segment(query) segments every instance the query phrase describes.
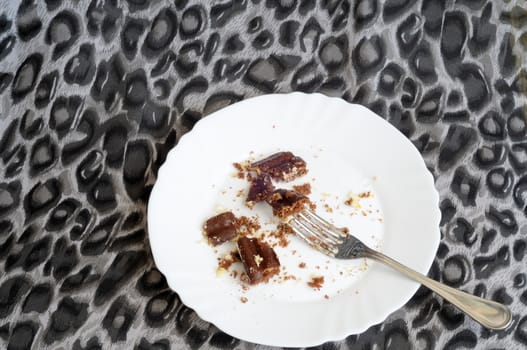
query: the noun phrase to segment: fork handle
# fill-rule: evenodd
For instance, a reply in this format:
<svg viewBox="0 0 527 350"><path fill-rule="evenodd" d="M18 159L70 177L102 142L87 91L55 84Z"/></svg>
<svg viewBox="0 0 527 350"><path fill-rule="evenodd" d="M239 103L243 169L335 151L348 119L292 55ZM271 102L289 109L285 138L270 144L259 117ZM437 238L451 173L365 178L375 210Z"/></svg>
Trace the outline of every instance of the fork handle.
<svg viewBox="0 0 527 350"><path fill-rule="evenodd" d="M478 322L487 328L497 330L505 329L511 324L512 316L509 308L502 304L475 296L451 287L431 279L379 252L368 249L366 256L389 266L424 285L457 307Z"/></svg>

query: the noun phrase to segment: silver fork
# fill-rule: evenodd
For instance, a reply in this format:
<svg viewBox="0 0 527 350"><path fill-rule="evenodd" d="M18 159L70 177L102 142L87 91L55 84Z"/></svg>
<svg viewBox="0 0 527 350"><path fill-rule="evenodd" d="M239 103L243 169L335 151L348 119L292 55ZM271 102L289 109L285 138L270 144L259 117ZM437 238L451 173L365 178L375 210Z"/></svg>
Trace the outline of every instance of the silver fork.
<svg viewBox="0 0 527 350"><path fill-rule="evenodd" d="M478 322L487 328L497 330L505 329L511 324L512 318L510 310L504 305L463 292L431 279L411 269L383 254L368 247L357 238L336 227L309 209L304 210L290 217L288 222L296 234L317 250L329 256L339 259L369 258L389 266L427 287L457 307Z"/></svg>

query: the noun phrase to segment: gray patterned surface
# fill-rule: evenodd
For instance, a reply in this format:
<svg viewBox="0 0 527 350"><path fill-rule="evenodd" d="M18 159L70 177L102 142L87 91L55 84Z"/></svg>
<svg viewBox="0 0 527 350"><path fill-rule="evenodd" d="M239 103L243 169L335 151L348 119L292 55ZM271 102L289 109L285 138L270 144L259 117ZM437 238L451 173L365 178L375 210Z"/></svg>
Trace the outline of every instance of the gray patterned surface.
<svg viewBox="0 0 527 350"><path fill-rule="evenodd" d="M26 1L2 0L0 8L0 305L0 349L241 349L262 348L232 338L200 319L177 299L153 264L146 234L145 211L148 195L168 150L205 114L244 98L268 92L317 91L368 106L400 129L418 147L434 175L442 199L442 243L429 275L446 283L506 303L514 312L514 325L507 332L488 332L428 291L420 289L410 302L381 324L339 343L327 343L319 349L519 349L527 346L527 247L525 219L527 202L526 90L527 11L525 1L451 0L363 0L341 1L289 0L171 1L121 0Z"/></svg>

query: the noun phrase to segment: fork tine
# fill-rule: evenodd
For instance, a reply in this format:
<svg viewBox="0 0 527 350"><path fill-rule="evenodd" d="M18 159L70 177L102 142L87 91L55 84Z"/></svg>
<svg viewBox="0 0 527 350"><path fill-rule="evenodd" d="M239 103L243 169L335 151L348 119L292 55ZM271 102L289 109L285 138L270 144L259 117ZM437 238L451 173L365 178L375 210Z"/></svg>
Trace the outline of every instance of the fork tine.
<svg viewBox="0 0 527 350"><path fill-rule="evenodd" d="M313 248L319 251L324 254L329 256L333 256L334 254L330 251L317 244L313 243L311 239L306 236L302 230L297 230L299 229L294 228L295 233L300 237Z"/></svg>
<svg viewBox="0 0 527 350"><path fill-rule="evenodd" d="M313 230L306 226L301 222L295 218L294 218L289 221L290 225L293 229L297 235L298 235L314 248L329 256L334 256L338 252L337 248L322 239L315 234L314 234Z"/></svg>
<svg viewBox="0 0 527 350"><path fill-rule="evenodd" d="M302 212L301 212L296 215L298 221L302 223L305 226L309 226L312 231L319 237L324 240L336 245L337 245L343 242L337 235L327 228L319 225Z"/></svg>
<svg viewBox="0 0 527 350"><path fill-rule="evenodd" d="M318 233L317 228L313 226L308 222L303 221L296 217L295 221L297 225L297 228L310 236L308 237L316 241L317 243L322 244L322 243L326 245L333 244L327 240L321 235Z"/></svg>
<svg viewBox="0 0 527 350"><path fill-rule="evenodd" d="M308 218L309 218L310 223L311 222L315 225L317 225L326 229L329 234L336 238L346 238L348 235L343 231L339 229L318 215L314 212L308 209L306 209L301 212L301 214Z"/></svg>

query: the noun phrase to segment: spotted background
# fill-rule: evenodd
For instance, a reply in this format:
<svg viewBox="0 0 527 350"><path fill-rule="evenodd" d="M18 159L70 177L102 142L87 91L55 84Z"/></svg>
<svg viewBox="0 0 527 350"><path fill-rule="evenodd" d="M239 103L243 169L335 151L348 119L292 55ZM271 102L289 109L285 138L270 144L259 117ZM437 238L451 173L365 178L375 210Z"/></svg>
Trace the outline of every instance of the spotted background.
<svg viewBox="0 0 527 350"><path fill-rule="evenodd" d="M2 0L0 8L0 275L0 348L15 349L265 349L228 336L184 306L153 264L146 229L146 204L159 167L172 147L202 117L222 107L248 97L265 93L294 91L319 92L368 106L408 136L420 151L434 175L441 196L442 242L429 275L445 283L508 304L514 312L514 325L505 332L488 332L426 289L420 289L409 303L381 324L341 342L324 344L317 349L519 349L527 346L527 226L527 185L526 92L527 6L525 1L454 0L228 0L224 1L62 0L20 1Z"/></svg>

